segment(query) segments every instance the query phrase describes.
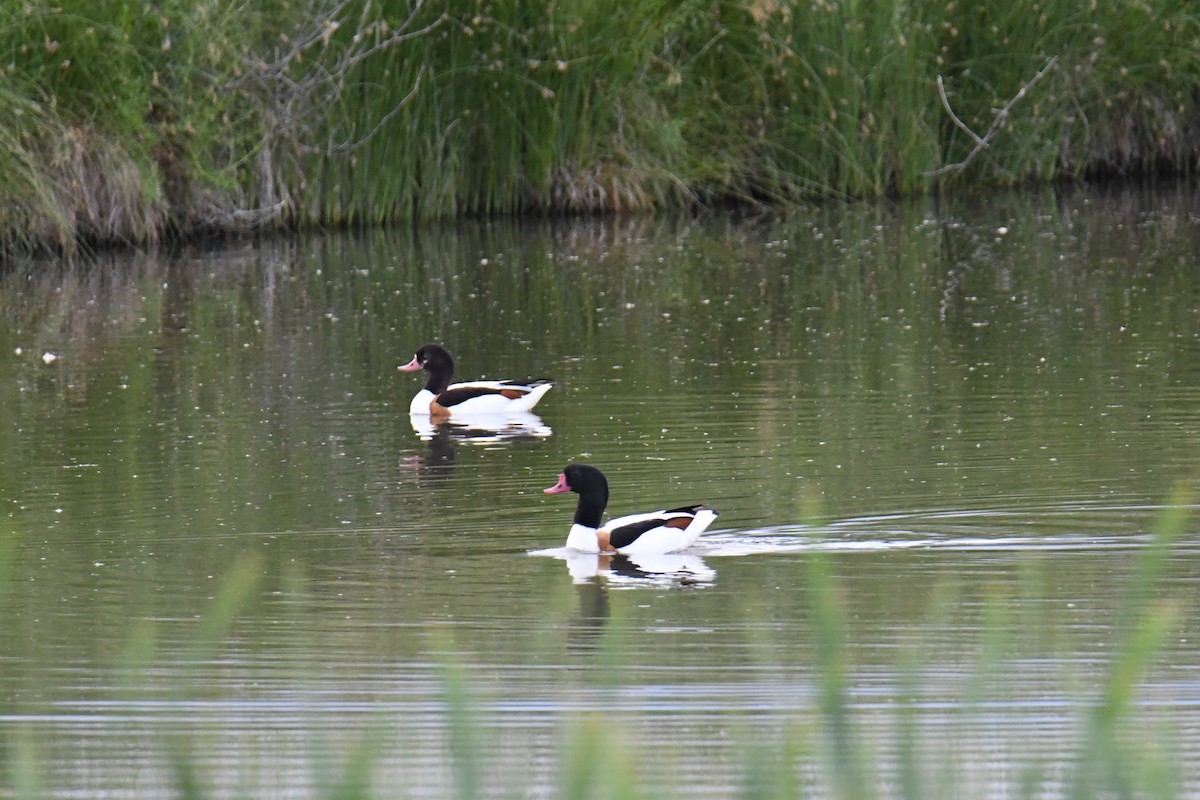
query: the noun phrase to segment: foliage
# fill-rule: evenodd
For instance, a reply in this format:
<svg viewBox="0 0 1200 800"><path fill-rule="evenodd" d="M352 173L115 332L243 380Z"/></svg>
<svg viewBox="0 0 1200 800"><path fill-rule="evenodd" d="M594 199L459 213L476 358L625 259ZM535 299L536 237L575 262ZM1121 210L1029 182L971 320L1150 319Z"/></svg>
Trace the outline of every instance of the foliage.
<svg viewBox="0 0 1200 800"><path fill-rule="evenodd" d="M260 3L162 1L151 14L128 0L31 0L0 9L0 200L0 240L9 246L71 248L77 240L150 242L165 234L271 225L366 224L528 212L628 211L730 201L768 204L931 191L954 182L1001 184L1114 174L1192 171L1200 148L1200 13L1176 0L1080 4L1063 0L971 4L953 0L875 3L852 0L791 4L770 0L682 0L676 3L498 3L485 0L270 0ZM962 161L1024 86L1030 89L967 169L938 174L939 168ZM1031 78L1053 62L1048 78L1032 87Z"/></svg>

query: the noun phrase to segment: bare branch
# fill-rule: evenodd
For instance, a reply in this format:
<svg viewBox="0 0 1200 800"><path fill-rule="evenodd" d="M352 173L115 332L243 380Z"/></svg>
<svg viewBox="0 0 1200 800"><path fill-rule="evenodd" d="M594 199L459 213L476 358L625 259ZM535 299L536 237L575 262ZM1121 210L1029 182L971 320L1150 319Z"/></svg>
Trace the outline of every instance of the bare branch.
<svg viewBox="0 0 1200 800"><path fill-rule="evenodd" d="M318 153L331 156L352 151L361 147L367 143L395 116L416 96L420 88L425 72L425 67L423 66L414 80L413 88L388 112L383 116L375 126L357 141L328 146L322 149L301 145L305 153Z"/></svg>
<svg viewBox="0 0 1200 800"><path fill-rule="evenodd" d="M399 43L424 36L439 27L447 20L447 16L443 14L437 20L422 28L410 31L409 29L423 4L417 3L408 19L385 39L367 48L359 50L352 48L335 66L333 73L338 74L343 74L353 67L377 53L392 47Z"/></svg>
<svg viewBox="0 0 1200 800"><path fill-rule="evenodd" d="M337 142L330 133L328 143L319 146L314 140L330 118L329 109L342 100L356 67L388 50L429 34L450 20L446 12L422 27L416 27L428 8L426 0L415 0L406 18L394 28L378 14L374 0L363 1L360 13L352 16L353 0L311 0L310 11L302 28L280 37L280 46L274 54L247 62L240 75L226 84L224 90L244 94L261 116L262 137L253 166L257 207L214 210L224 223L252 227L269 224L287 214L295 202L289 187L304 183L302 155L343 157L371 142L417 95L425 82L427 67L420 67L407 93L378 119L344 131L346 141ZM360 128L371 126L364 134Z"/></svg>
<svg viewBox="0 0 1200 800"><path fill-rule="evenodd" d="M946 92L942 75L937 75L937 82L939 93L943 106L953 122L963 131L973 139L978 144L983 140L976 134L959 118L953 110L949 102Z"/></svg>
<svg viewBox="0 0 1200 800"><path fill-rule="evenodd" d="M990 142L1007 120L1013 106L1027 94L1029 90L1049 72L1057 62L1058 55L1051 58L1042 69L1020 88L1016 94L999 110L994 111L994 120L988 131L981 137L974 133L954 112L951 107L945 91L942 76L938 76L937 81L943 106L955 124L975 140L975 146L962 161L946 165L937 169L923 173L924 177L936 177L950 172L961 173Z"/></svg>
<svg viewBox="0 0 1200 800"><path fill-rule="evenodd" d="M385 23L368 21L371 2L365 3L360 18L349 23L340 16L346 12L350 0L339 0L329 11L313 19L305 32L297 36L287 51L272 60L251 63L243 74L227 86L227 90L247 92L256 100L269 122L267 126L269 134L280 140L289 139L308 152L344 152L367 143L413 96L412 90L365 136L352 146L344 144L331 149L304 143L330 106L340 100L345 90L347 77L353 69L377 54L403 43L429 34L448 20L446 13L421 28L413 28L425 5L424 0L415 3L404 22L389 32ZM320 52L313 54L309 50L328 47L333 34L347 25L354 25L349 41L335 59L322 58ZM300 64L306 64L303 73L293 76L294 68ZM423 69L414 82L419 86L424 73Z"/></svg>

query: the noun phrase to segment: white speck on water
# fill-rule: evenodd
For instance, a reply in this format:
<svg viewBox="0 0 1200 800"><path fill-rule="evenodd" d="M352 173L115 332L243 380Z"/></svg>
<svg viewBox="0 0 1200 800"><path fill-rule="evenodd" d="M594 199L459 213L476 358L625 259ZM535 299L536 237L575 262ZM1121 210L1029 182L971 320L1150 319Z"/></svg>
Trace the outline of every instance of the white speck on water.
<svg viewBox="0 0 1200 800"><path fill-rule="evenodd" d="M51 352L47 351L41 357L44 364L48 365L52 364L58 360L59 356Z"/></svg>

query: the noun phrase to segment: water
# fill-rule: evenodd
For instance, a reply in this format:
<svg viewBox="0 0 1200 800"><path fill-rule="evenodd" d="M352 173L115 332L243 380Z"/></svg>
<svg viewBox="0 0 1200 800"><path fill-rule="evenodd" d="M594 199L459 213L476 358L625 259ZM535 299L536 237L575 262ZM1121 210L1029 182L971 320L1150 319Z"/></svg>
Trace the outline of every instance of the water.
<svg viewBox="0 0 1200 800"><path fill-rule="evenodd" d="M832 736L818 574L827 576L840 616L850 737L872 785L894 795L914 762L926 796L1056 796L1075 774L1089 715L1118 653L1135 570L1165 509L1196 498L1172 492L1200 474L1200 212L1193 191L1164 189L821 209L785 217L483 224L188 250L173 256L99 256L92 266L12 265L0 279L0 448L0 726L12 764L7 784L40 797L320 797L358 773L382 796L561 796L573 741L598 750L614 774L656 797L727 798L790 752L797 782L824 794ZM1180 795L1199 792L1200 706L1197 524L1193 516L1167 554L1152 598L1177 612L1176 623L1139 685L1123 729L1132 754L1177 761ZM570 460L595 462L610 477L613 515L703 500L722 515L691 554L659 560L564 558L574 497L541 494ZM421 378L396 370L420 343L437 338L453 349L460 377L552 377L558 383L529 420L511 430L415 429L405 412Z"/></svg>

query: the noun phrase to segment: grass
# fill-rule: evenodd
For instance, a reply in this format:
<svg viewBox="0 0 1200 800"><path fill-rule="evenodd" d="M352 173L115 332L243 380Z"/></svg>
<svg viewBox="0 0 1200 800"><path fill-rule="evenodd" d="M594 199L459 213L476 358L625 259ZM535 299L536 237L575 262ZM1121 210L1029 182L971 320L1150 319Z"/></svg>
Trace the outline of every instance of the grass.
<svg viewBox="0 0 1200 800"><path fill-rule="evenodd" d="M31 0L0 9L0 238L5 250L71 249L78 243L153 243L163 237L264 226L367 225L497 214L623 212L729 202L778 205L825 197L864 197L1103 175L1193 172L1200 150L1200 11L1172 0L1118 1L1089 8L1067 0L969 3L947 0L784 4L775 0L686 0L673 4L439 2L404 0L278 0L249 4L163 0L152 15L124 0ZM984 149L961 170L936 171L964 160L1005 107L1053 57L1052 71L1014 105Z"/></svg>
<svg viewBox="0 0 1200 800"><path fill-rule="evenodd" d="M1160 518L1153 541L1141 556L1133 578L1126 592L1117 626L1118 648L1101 691L1088 716L1085 746L1079 755L1070 798L1077 800L1111 794L1120 798L1143 795L1172 796L1174 770L1150 770L1163 785L1146 794L1138 785L1139 766L1133 754L1138 751L1122 737L1122 728L1132 711L1132 702L1142 677L1169 636L1179 625L1183 612L1177 600L1154 598L1154 586L1172 544L1184 530L1185 509L1196 501L1195 486L1180 486Z"/></svg>

